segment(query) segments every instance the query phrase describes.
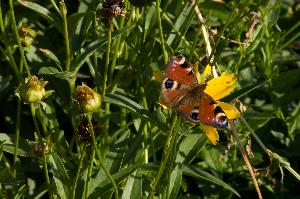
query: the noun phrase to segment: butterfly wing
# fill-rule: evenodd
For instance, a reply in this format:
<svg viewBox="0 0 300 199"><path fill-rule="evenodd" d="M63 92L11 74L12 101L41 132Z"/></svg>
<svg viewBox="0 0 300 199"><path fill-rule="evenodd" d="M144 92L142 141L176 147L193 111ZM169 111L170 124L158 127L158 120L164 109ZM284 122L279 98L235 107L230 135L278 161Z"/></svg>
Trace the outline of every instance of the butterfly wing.
<svg viewBox="0 0 300 199"><path fill-rule="evenodd" d="M204 92L205 85L198 85L183 98L180 103L176 110L185 118L190 121L196 123L200 123L206 125L213 126L219 128L223 128L227 127L228 123L228 121L227 117L222 109L217 103L214 99L205 93Z"/></svg>
<svg viewBox="0 0 300 199"><path fill-rule="evenodd" d="M180 102L189 92L191 90L197 85L197 79L195 73L194 73L192 65L186 61L185 57L181 56L175 56L170 59L165 72L166 77L162 83L160 95L160 102L170 108L174 108L178 106Z"/></svg>

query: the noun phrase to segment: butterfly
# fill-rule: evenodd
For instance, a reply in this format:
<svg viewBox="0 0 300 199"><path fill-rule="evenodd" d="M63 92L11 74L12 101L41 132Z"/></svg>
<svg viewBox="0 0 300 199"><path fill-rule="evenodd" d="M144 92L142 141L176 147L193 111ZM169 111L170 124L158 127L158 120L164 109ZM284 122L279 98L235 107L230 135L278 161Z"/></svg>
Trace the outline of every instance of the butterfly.
<svg viewBox="0 0 300 199"><path fill-rule="evenodd" d="M218 128L224 128L228 126L228 119L226 115L222 109L213 98L204 92L207 84L199 84L194 70L192 64L189 63L184 56L180 55L171 57L165 71L165 78L162 83L161 87L160 98L160 103L166 106L171 109L175 109L179 114L189 121L196 123L200 123L206 125L212 126Z"/></svg>

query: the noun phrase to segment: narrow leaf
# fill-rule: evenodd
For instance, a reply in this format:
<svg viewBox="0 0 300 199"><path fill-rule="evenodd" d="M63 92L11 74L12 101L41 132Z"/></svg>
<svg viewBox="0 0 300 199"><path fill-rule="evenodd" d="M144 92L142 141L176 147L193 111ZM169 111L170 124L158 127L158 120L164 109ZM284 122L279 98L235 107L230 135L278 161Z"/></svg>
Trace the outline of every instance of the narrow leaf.
<svg viewBox="0 0 300 199"><path fill-rule="evenodd" d="M49 10L44 7L40 5L39 4L24 0L18 0L19 3L24 6L36 12L46 19L49 23L54 25L61 34L63 34L63 27L61 23Z"/></svg>
<svg viewBox="0 0 300 199"><path fill-rule="evenodd" d="M70 191L71 183L69 177L62 161L60 157L55 153L54 153L49 156L49 160L51 168L51 170L55 184L57 192L60 197L60 198L67 199L68 199L70 195Z"/></svg>

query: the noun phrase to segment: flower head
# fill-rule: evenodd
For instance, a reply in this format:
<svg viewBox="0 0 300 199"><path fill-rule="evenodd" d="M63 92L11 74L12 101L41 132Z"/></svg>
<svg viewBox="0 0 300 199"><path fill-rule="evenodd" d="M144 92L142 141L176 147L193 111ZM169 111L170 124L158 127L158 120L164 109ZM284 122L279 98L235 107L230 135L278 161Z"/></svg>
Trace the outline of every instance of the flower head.
<svg viewBox="0 0 300 199"><path fill-rule="evenodd" d="M101 102L101 95L96 92L92 89L84 84L80 85L82 86L77 86L75 93L75 106L78 111L85 113L89 112L93 112L100 108Z"/></svg>
<svg viewBox="0 0 300 199"><path fill-rule="evenodd" d="M39 80L38 77L34 76L29 76L25 81L25 83L20 86L18 90L19 90L17 94L18 94L25 103L32 103L39 102L44 98L48 95L47 94L44 87L47 83L47 81Z"/></svg>

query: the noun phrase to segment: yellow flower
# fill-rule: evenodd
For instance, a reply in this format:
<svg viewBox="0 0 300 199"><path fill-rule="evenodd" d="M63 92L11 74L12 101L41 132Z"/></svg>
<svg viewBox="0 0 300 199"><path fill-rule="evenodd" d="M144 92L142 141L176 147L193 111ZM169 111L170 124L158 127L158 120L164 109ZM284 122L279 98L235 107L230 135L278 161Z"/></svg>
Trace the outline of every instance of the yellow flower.
<svg viewBox="0 0 300 199"><path fill-rule="evenodd" d="M235 119L236 118L240 116L240 114L236 107L230 104L219 101L222 98L228 95L234 90L236 83L237 80L233 73L229 74L222 73L221 76L211 79L206 82L206 87L204 91L207 94L217 101L217 103L222 109L226 115L229 120ZM212 144L216 144L219 139L218 133L216 129L216 128L209 126L201 125L202 128L204 132ZM210 72L209 68L212 68L208 65L205 70Z"/></svg>

